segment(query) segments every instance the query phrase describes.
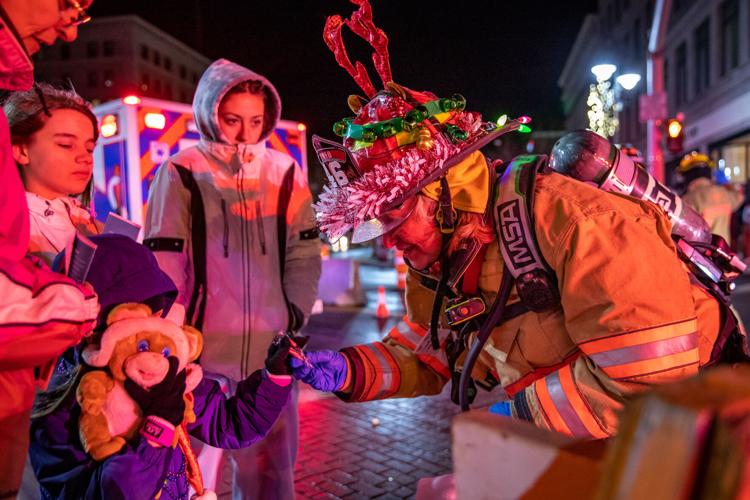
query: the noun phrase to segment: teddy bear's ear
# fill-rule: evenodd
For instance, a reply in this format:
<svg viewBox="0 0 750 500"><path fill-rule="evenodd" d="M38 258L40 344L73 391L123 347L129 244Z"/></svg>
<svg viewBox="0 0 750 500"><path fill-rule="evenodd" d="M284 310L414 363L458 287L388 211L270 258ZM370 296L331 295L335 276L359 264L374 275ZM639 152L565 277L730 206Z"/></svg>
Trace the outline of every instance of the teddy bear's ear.
<svg viewBox="0 0 750 500"><path fill-rule="evenodd" d="M192 362L198 359L202 351L203 345L203 341L201 332L194 328L188 325L184 325L183 328L186 337L188 341L190 350L188 362Z"/></svg>
<svg viewBox="0 0 750 500"><path fill-rule="evenodd" d="M137 303L124 303L116 306L111 310L107 317L107 327L118 321L126 319L143 318L151 317L152 312L148 305Z"/></svg>

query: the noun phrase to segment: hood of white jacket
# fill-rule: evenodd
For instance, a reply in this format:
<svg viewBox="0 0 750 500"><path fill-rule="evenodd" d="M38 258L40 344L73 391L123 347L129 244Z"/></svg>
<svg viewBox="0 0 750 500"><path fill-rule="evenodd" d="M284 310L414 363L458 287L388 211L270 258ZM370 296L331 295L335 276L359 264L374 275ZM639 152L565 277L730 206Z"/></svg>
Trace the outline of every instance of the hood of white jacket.
<svg viewBox="0 0 750 500"><path fill-rule="evenodd" d="M244 67L225 59L219 59L212 63L203 74L198 84L193 101L193 111L196 124L201 137L205 141L224 144L228 143L219 126L218 119L218 108L223 98L231 88L242 82L253 80L262 82L269 91L270 99L266 99L266 106L272 106L272 123L264 123L262 132L258 144L263 144L276 126L281 116L281 101L277 91L267 78Z"/></svg>

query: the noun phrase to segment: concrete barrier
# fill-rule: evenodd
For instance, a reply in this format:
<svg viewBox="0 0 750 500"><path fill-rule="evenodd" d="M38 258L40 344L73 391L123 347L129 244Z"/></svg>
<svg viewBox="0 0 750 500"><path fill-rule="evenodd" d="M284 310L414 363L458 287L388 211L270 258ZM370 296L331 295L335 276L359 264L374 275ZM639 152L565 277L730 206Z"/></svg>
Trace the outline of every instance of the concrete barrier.
<svg viewBox="0 0 750 500"><path fill-rule="evenodd" d="M366 298L360 283L359 270L359 263L353 259L339 258L332 258L322 261L322 270L319 283L318 296L326 305L347 306L362 306L366 304Z"/></svg>
<svg viewBox="0 0 750 500"><path fill-rule="evenodd" d="M530 423L481 411L472 411L455 417L452 425L453 441L453 456L456 492L458 500L543 499L590 499L594 496L605 449L604 442L595 441L580 441L570 437L540 429Z"/></svg>

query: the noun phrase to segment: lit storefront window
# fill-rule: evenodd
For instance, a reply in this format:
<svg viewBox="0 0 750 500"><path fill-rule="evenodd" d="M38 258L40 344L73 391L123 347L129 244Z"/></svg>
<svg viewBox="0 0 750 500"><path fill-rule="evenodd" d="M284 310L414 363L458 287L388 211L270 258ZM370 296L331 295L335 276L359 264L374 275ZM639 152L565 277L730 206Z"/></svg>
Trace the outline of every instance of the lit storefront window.
<svg viewBox="0 0 750 500"><path fill-rule="evenodd" d="M730 182L744 184L750 179L750 132L744 135L719 144L711 146L711 156L717 163L717 170L720 170L719 174L725 178Z"/></svg>

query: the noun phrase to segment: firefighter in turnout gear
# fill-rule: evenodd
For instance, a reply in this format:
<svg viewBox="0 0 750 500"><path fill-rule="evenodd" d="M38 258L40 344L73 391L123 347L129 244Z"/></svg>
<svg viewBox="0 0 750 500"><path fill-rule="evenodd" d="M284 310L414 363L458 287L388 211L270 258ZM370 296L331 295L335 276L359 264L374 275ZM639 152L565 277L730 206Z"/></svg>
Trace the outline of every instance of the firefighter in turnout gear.
<svg viewBox="0 0 750 500"><path fill-rule="evenodd" d="M509 414L554 431L587 438L604 438L617 432L617 413L627 399L655 384L670 382L696 374L700 368L719 361L729 337L744 347L744 338L715 293L690 277L672 239L672 223L662 207L649 201L610 192L550 169L546 157L519 157L506 166L488 162L478 149L501 134L518 128L528 119L511 120L502 127L482 121L478 114L466 111L463 98L441 98L429 92L416 92L390 82L390 72L379 69L385 88L377 92L359 82L370 100L350 96L349 103L356 116L339 122L333 129L343 137L343 146L316 137L313 142L330 181L315 207L321 228L334 239L352 228L354 243L382 235L386 244L401 249L410 268L406 288L407 314L381 341L307 354L307 364L292 359L295 377L350 402L437 394L452 380L454 397L466 408L474 384L487 390L501 385L510 397ZM325 38L341 63L340 20L329 21ZM373 46L381 56L387 43ZM371 14L362 7L354 16ZM590 161L584 154L576 160Z"/></svg>
<svg viewBox="0 0 750 500"><path fill-rule="evenodd" d="M683 200L701 214L711 228L712 232L723 237L726 241L730 243L730 224L733 212L741 206L744 200L743 193L731 185L721 186L713 182L712 178L716 165L707 155L693 151L683 157L677 169L684 181L685 189Z"/></svg>

